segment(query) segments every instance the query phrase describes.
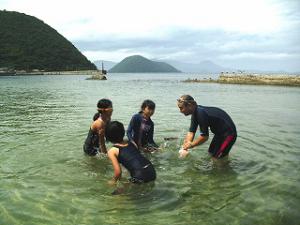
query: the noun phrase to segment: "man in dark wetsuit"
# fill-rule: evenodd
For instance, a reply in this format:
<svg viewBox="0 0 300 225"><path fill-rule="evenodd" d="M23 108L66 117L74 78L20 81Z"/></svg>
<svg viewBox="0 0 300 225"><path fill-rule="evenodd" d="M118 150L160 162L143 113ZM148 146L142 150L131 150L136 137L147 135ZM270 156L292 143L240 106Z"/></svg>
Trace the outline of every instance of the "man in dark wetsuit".
<svg viewBox="0 0 300 225"><path fill-rule="evenodd" d="M191 95L183 95L177 100L177 104L181 112L186 116L191 115L191 123L189 131L185 139L181 152L181 156L184 156L188 154L188 150L203 143L207 141L209 137L209 128L214 135L213 139L209 147L208 152L215 158L221 158L227 155L231 149L236 140L237 136L236 128L234 123L230 117L226 112L219 108L213 107L209 107L198 105ZM194 140L194 138L198 125L200 129L200 136Z"/></svg>

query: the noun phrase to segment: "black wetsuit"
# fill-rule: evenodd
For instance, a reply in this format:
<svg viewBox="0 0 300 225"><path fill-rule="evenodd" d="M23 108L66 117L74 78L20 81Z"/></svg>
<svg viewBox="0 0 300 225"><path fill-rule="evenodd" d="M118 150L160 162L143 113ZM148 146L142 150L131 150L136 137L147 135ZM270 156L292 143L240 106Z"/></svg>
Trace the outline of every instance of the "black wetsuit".
<svg viewBox="0 0 300 225"><path fill-rule="evenodd" d="M209 153L218 158L222 157L228 154L233 144L235 143L237 135L235 124L227 113L221 109L216 107L210 107L202 106L198 105L195 111L192 115L191 119L191 123L189 131L195 133L199 124L200 130L200 136L209 136L209 128L215 135L210 145L209 149Z"/></svg>
<svg viewBox="0 0 300 225"><path fill-rule="evenodd" d="M115 146L119 149L118 160L130 173L131 177L130 181L134 183L143 183L155 180L156 178L156 173L154 168L151 162L143 156L133 143L129 142L127 147L123 147Z"/></svg>
<svg viewBox="0 0 300 225"><path fill-rule="evenodd" d="M96 133L90 128L89 132L88 133L87 137L83 146L83 149L85 153L91 156L95 156L99 150L99 135Z"/></svg>

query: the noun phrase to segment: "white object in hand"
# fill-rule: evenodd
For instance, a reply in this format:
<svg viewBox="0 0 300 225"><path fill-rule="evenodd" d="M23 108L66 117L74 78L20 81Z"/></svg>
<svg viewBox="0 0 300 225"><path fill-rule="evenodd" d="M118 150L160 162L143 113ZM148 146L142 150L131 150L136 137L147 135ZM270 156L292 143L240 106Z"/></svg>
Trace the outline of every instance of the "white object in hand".
<svg viewBox="0 0 300 225"><path fill-rule="evenodd" d="M188 150L184 150L182 147L179 151L179 158L183 158L187 156L189 152Z"/></svg>

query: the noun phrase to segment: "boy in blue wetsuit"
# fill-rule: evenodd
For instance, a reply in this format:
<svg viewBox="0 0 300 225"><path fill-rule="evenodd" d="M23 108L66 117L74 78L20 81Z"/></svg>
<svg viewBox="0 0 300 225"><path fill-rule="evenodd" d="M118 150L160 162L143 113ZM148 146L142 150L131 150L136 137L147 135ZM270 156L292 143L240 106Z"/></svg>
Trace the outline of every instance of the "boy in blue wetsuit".
<svg viewBox="0 0 300 225"><path fill-rule="evenodd" d="M145 183L150 181L154 181L156 178L156 173L154 168L151 162L143 156L141 152L138 149L135 143L126 141L123 140L125 134L125 130L123 124L117 121L113 121L108 124L105 131L106 140L111 141L114 145L108 152L108 156L112 163L114 171L114 175L112 183L116 183L121 177L122 173L120 163L129 171L131 176L130 181L134 183Z"/></svg>
<svg viewBox="0 0 300 225"><path fill-rule="evenodd" d="M209 107L198 105L191 95L183 95L177 100L177 104L180 111L182 113L186 116L191 114L191 123L189 131L185 139L184 143L180 152L181 156L184 156L188 154L188 150L207 141L209 136L209 127L214 136L208 150L213 158L221 158L227 155L235 142L237 137L237 133L236 128L234 123L230 117L226 112L219 108L213 107ZM200 136L194 140L194 138L198 125L200 129Z"/></svg>
<svg viewBox="0 0 300 225"><path fill-rule="evenodd" d="M129 141L133 141L137 145L139 149L142 149L146 151L152 151L159 147L158 146L154 141L153 139L154 129L154 124L151 118L155 111L155 103L150 100L146 100L142 103L141 107L141 111L133 116L129 124L127 131L127 136Z"/></svg>

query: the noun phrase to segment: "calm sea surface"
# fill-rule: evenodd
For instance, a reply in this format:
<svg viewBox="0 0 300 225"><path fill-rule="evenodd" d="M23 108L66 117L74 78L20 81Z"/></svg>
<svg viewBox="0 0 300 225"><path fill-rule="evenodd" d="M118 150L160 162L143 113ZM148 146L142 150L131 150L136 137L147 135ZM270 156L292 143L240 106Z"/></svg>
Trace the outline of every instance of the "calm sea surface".
<svg viewBox="0 0 300 225"><path fill-rule="evenodd" d="M184 83L180 80L198 77L191 74L111 74L106 81L97 81L85 80L86 76L36 76L0 77L0 224L170 224L256 224L263 225L278 224L287 225L300 224L300 88L288 87ZM107 183L114 173L106 156L88 157L83 154L82 147L96 109L96 102L103 97L110 98L114 105L113 120L119 120L127 126L132 115L138 111L143 99L152 99L157 105L153 120L155 124L155 141L162 146L160 151L146 156L156 165L157 179L154 184L138 185L129 185L125 179L130 175L123 170L123 181L117 186L124 191L119 195L111 195L115 188ZM217 164L212 162L208 156L207 149L210 141L194 149L186 159L178 159L178 150L189 127L189 118L179 113L175 100L182 94L192 94L199 104L220 107L229 113L236 124L238 132L238 139L232 150L228 161ZM164 137L177 137L172 141L164 141Z"/></svg>

